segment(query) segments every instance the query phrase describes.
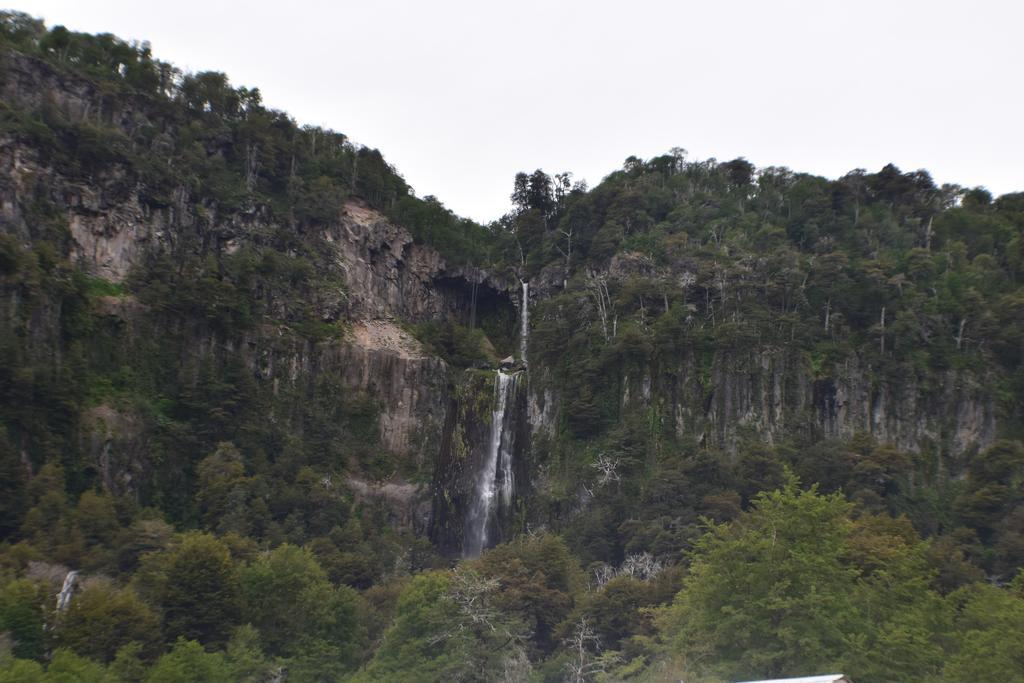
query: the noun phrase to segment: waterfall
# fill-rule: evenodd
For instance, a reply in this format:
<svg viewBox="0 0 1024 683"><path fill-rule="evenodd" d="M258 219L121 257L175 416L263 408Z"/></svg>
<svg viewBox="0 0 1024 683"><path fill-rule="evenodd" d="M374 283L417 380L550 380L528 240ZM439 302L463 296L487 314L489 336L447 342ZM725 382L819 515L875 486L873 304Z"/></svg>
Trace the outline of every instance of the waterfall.
<svg viewBox="0 0 1024 683"><path fill-rule="evenodd" d="M71 570L66 575L62 587L57 597L57 611L62 612L69 606L75 589L77 577L79 573L77 570Z"/></svg>
<svg viewBox="0 0 1024 683"><path fill-rule="evenodd" d="M521 280L522 288L521 318L520 327L520 359L524 366L527 364L527 352L529 328L529 281Z"/></svg>
<svg viewBox="0 0 1024 683"><path fill-rule="evenodd" d="M473 498L467 512L463 541L463 556L476 557L491 544L498 521L497 514L500 509L507 509L511 504L514 491L514 475L512 466L513 448L512 426L514 425L512 405L514 398L518 373L507 374L499 370L495 379L495 388L489 441L485 459L474 481Z"/></svg>

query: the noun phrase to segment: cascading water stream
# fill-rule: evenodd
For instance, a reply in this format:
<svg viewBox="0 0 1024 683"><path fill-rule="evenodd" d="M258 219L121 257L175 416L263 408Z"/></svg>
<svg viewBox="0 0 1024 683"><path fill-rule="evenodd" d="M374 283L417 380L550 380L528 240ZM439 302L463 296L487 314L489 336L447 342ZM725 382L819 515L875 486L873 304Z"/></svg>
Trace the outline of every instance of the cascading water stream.
<svg viewBox="0 0 1024 683"><path fill-rule="evenodd" d="M492 533L497 523L498 509L510 507L514 490L514 478L512 466L513 448L511 409L518 373L507 374L499 370L495 379L495 392L488 448L483 464L474 483L473 499L467 513L463 542L463 556L476 558L492 542Z"/></svg>
<svg viewBox="0 0 1024 683"><path fill-rule="evenodd" d="M57 597L57 602L56 607L58 612L63 612L70 605L71 599L75 590L77 578L79 573L77 570L71 570L66 575L62 587Z"/></svg>

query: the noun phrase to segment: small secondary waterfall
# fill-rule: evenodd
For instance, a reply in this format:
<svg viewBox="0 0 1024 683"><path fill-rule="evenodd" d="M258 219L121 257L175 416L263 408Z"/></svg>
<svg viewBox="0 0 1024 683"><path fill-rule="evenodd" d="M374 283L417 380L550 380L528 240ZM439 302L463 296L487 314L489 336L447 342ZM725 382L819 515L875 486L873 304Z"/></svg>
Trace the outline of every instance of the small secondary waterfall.
<svg viewBox="0 0 1024 683"><path fill-rule="evenodd" d="M79 572L73 569L66 574L61 590L57 596L57 602L56 607L58 612L62 612L70 605L71 599L75 590L76 583Z"/></svg>
<svg viewBox="0 0 1024 683"><path fill-rule="evenodd" d="M495 379L495 387L489 443L485 458L474 482L473 498L467 512L463 541L463 556L476 557L491 544L498 521L497 514L500 509L507 509L511 504L514 491L514 475L512 466L513 450L513 406L518 373L506 373L499 370Z"/></svg>
<svg viewBox="0 0 1024 683"><path fill-rule="evenodd" d="M525 366L527 363L527 352L529 328L529 282L522 279L522 295L521 310L520 333L520 360Z"/></svg>

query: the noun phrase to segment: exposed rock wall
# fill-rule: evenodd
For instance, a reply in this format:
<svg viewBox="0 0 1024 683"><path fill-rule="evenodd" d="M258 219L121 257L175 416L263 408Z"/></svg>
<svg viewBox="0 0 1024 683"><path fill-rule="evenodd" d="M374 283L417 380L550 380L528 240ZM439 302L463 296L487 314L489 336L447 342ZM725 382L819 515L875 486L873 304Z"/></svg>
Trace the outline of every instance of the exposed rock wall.
<svg viewBox="0 0 1024 683"><path fill-rule="evenodd" d="M702 357L694 349L667 360L603 377L603 382L613 384L619 394L619 409L647 408L678 436L732 451L742 433L773 443L794 435L812 438L848 438L861 432L909 452L931 449L954 457L990 446L997 439L999 415L993 380L970 370L924 370L919 372L873 367L862 356L851 356L830 367L814 370L806 352L796 346L755 344L747 348L719 349ZM565 408L553 368L534 365L529 400L531 429L555 435ZM626 253L613 256L604 270L593 275L604 278L614 289L635 277L676 282L683 271L694 267L683 258L667 266L657 267L644 255ZM540 299L560 293L564 286L555 268L534 279L531 288Z"/></svg>
<svg viewBox="0 0 1024 683"><path fill-rule="evenodd" d="M194 327L180 336L200 354L232 354L243 358L247 369L275 394L287 387L309 386L323 372L341 376L345 392L369 396L379 408L377 427L380 447L434 478L430 489L401 481L383 483L351 478L348 484L361 500L387 505L395 524L428 531L439 546L453 553L460 549L472 481L489 439L494 374L470 370L454 380L449 368L411 336L402 324L450 319L468 323L473 300L484 306L520 307L520 283L477 270L449 265L436 250L416 242L407 230L355 199L339 207L333 220L302 236L322 271L311 307L321 320L339 323L339 336L314 343L289 331L286 323L267 323L227 340L194 321L177 324ZM619 411L644 409L675 435L729 450L748 433L770 443L795 435L817 438L845 438L864 432L909 452L933 447L953 456L992 444L997 434L997 404L985 378L966 371L946 370L892 377L852 356L831 369L815 371L801 349L758 346L742 349L722 349L705 358L687 351L672 359L599 378L614 385ZM261 245L278 228L267 207L251 205L228 215L196 202L183 186L157 199L130 170L113 163L93 173L59 168L38 148L0 136L0 230L28 244L44 236L47 220L61 224L68 256L89 274L120 283L152 253L176 253L186 238L206 255L230 254L247 245ZM67 79L46 64L15 55L6 59L0 94L5 101L33 107L54 106L72 121L100 123L130 133L159 119L148 115L149 100L124 96L109 98L88 81ZM128 409L105 404L84 410L78 432L106 488L120 493L132 490L146 472L147 445L144 421ZM565 401L553 369L535 361L515 398L517 505L521 505L531 483L529 438L538 432L557 437ZM616 285L632 278L676 278L687 265L684 260L662 269L636 253L614 256L600 275ZM124 322L129 344L133 326L153 313L130 296L95 300L97 312ZM564 289L570 274L557 264L532 277L529 292L535 303ZM58 316L48 311L28 326L31 339L58 339ZM175 131L169 127L153 135L153 153L173 143ZM499 524L506 534L515 528L515 505ZM18 306L16 291L3 300L10 320ZM38 216L38 205L57 207L59 216Z"/></svg>
<svg viewBox="0 0 1024 683"><path fill-rule="evenodd" d="M319 373L335 369L341 374L346 391L363 393L374 400L378 408L378 434L381 446L397 456L410 460L418 467L431 462L439 446L447 401L450 391L448 369L443 361L425 351L422 345L390 320L354 321L342 340L317 343L273 341L257 336L247 342L243 351L251 365L261 378L277 387L283 382L301 386Z"/></svg>
<svg viewBox="0 0 1024 683"><path fill-rule="evenodd" d="M430 493L425 485L398 481L372 482L356 477L348 477L344 484L353 492L357 501L364 504L381 505L388 511L388 523L393 527L412 531L418 534L426 533L430 519L431 506Z"/></svg>
<svg viewBox="0 0 1024 683"><path fill-rule="evenodd" d="M138 195L125 185L131 182L120 172L105 174L88 182L64 176L45 163L37 150L17 143L10 138L0 137L0 220L4 231L17 236L27 244L38 237L42 227L40 217L31 215L31 209L40 199L64 208L62 217L70 232L69 257L92 273L113 281L123 280L145 252L162 239L171 227L183 227L183 222L169 210L155 210L139 202Z"/></svg>
<svg viewBox="0 0 1024 683"><path fill-rule="evenodd" d="M300 343L282 344L279 332L268 325L249 335L237 348L264 380L299 382L304 375L329 366L340 369L351 389L368 393L382 408L379 423L381 444L392 452L424 463L434 457L449 391L445 363L427 353L396 321L468 319L472 279L493 298L505 296L504 283L480 272L451 269L434 249L415 243L410 233L356 200L339 207L338 220L323 230L321 243L334 277L323 279L344 283L339 289L315 292L316 305L325 320L346 319L351 327L341 341L312 345ZM0 139L0 229L29 244L39 237L40 226L30 207L41 197L61 209L69 231L68 255L85 271L110 281L121 282L149 253L173 249L177 236L198 231L212 248L230 251L247 241L257 241L273 227L259 208L226 217L196 210L183 189L178 191L174 205L160 208L143 201L143 188L137 187L116 167L87 181L70 177L47 165L37 151L8 139ZM145 314L138 306L124 308L130 297L99 302L112 315L128 318Z"/></svg>
<svg viewBox="0 0 1024 683"><path fill-rule="evenodd" d="M130 96L120 93L114 96L89 79L69 76L43 61L15 51L8 51L0 55L2 62L2 77L0 81L0 95L4 100L26 108L37 109L53 107L71 121L92 123L113 126L128 134L139 127L151 124L152 120L148 113L155 104L143 95Z"/></svg>
<svg viewBox="0 0 1024 683"><path fill-rule="evenodd" d="M814 375L808 357L800 350L768 347L742 350L725 350L714 353L708 368L703 369L694 353L683 354L669 371L648 368L619 377L605 377L605 381L616 383L620 394L620 410L649 409L678 436L731 451L744 433L773 444L795 434L809 438L848 438L861 432L911 453L929 449L955 456L990 446L997 438L998 407L989 382L969 371L934 371L924 376L909 374L890 378L855 357L838 364L832 371ZM528 404L532 429L554 433L563 402L556 384L544 380L532 387Z"/></svg>
<svg viewBox="0 0 1024 683"><path fill-rule="evenodd" d="M356 201L349 201L336 222L323 236L336 266L343 274L350 317L361 320L396 318L412 321L421 321L452 318L464 322L469 322L471 287L474 282L494 295L507 296L507 283L483 272L449 267L436 250L414 242L408 231L392 223L379 213Z"/></svg>
<svg viewBox="0 0 1024 683"><path fill-rule="evenodd" d="M202 357L228 354L240 357L255 377L276 395L286 387L299 394L322 374L331 373L341 377L346 396L337 396L339 402L356 394L371 397L378 409L377 423L380 446L418 468L432 463L440 442L450 388L449 370L443 361L425 351L420 343L392 320L354 321L340 338L313 343L268 325L238 340L221 340L199 328L182 332L192 353ZM94 462L103 474L104 482L131 481L140 465L140 443L145 442L138 430L124 428L138 421L107 406L88 412L83 422L83 434ZM130 345L141 334L152 334L152 320L145 324L146 309L131 297L105 297L99 301L107 317L116 318L123 327L123 342ZM111 472L109 465L123 461L124 468ZM281 416L267 415L270 420Z"/></svg>
<svg viewBox="0 0 1024 683"><path fill-rule="evenodd" d="M433 503L430 531L431 539L445 552L456 554L461 552L467 512L473 499L477 473L487 455L491 432L491 423L495 392L495 373L490 371L467 370L457 385L449 403L442 441L438 450L432 486ZM524 379L511 396L509 421L515 489L511 508L499 510L496 541L509 538L515 530L516 511L521 509L523 499L528 495L532 473L530 463L530 429L527 414L527 396Z"/></svg>

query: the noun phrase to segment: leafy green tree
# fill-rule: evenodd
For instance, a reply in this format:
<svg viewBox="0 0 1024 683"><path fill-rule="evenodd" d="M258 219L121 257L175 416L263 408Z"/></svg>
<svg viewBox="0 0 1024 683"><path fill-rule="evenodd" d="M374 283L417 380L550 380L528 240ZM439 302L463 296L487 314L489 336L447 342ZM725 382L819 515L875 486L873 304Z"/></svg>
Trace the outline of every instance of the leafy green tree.
<svg viewBox="0 0 1024 683"><path fill-rule="evenodd" d="M936 573L928 566L927 549L908 520L883 515L862 515L855 520L844 543L845 562L858 570L858 580L853 592L857 613L846 629L847 639L843 661L843 668L866 680L916 681L923 676L937 676L945 657L943 642L949 632L952 616L947 604L931 587Z"/></svg>
<svg viewBox="0 0 1024 683"><path fill-rule="evenodd" d="M329 657L342 666L353 666L361 658L365 632L360 624L360 599L353 589L346 587L334 588L310 551L284 543L274 550L258 558L241 572L241 581L245 620L257 629L268 654L301 659L304 653L329 648Z"/></svg>
<svg viewBox="0 0 1024 683"><path fill-rule="evenodd" d="M258 631L252 625L246 624L237 628L233 634L225 651L227 661L231 668L234 680L249 683L258 683L267 679L273 667L272 663L268 662L260 646Z"/></svg>
<svg viewBox="0 0 1024 683"><path fill-rule="evenodd" d="M454 660L452 644L447 636L457 622L457 606L447 598L450 585L450 576L443 572L431 572L415 576L401 593L393 622L384 634L382 642L375 652L372 660L355 678L360 681L388 680L401 681L444 680L459 664Z"/></svg>
<svg viewBox="0 0 1024 683"><path fill-rule="evenodd" d="M952 683L965 683L979 681L1024 681L1024 599L1020 590L1014 591L979 583L961 589L949 597L957 611L953 630L955 646L943 669L942 681ZM1021 573L1016 581L1017 586L1024 586Z"/></svg>
<svg viewBox="0 0 1024 683"><path fill-rule="evenodd" d="M145 677L148 667L141 657L142 647L136 640L119 649L114 659L108 666L109 673L112 678L123 683L141 683Z"/></svg>
<svg viewBox="0 0 1024 683"><path fill-rule="evenodd" d="M564 630L574 628L584 619L592 628L602 647L611 650L621 650L626 639L641 635L652 635L650 620L644 615L644 609L658 605L657 591L645 582L626 576L620 576L611 579L599 589L587 593L571 617L562 623L563 639L570 638L573 634Z"/></svg>
<svg viewBox="0 0 1024 683"><path fill-rule="evenodd" d="M973 531L961 527L947 534L931 538L928 550L931 565L937 572L935 584L940 593L947 594L958 588L985 580L985 572L971 560L980 547L980 541Z"/></svg>
<svg viewBox="0 0 1024 683"><path fill-rule="evenodd" d="M11 11L3 11L0 15L0 33L6 41L12 41L14 45L27 49L40 43L47 33L44 22L23 12ZM64 28L62 26L54 27L54 31Z"/></svg>
<svg viewBox="0 0 1024 683"><path fill-rule="evenodd" d="M53 652L45 669L37 662L21 659L7 659L0 657L0 682L7 683L114 683L116 679L99 663L81 657L65 649L58 649Z"/></svg>
<svg viewBox="0 0 1024 683"><path fill-rule="evenodd" d="M157 553L167 548L174 537L174 529L162 519L141 517L134 520L122 533L120 537L117 560L119 569L126 574L133 572L137 568L142 557L148 553Z"/></svg>
<svg viewBox="0 0 1024 683"><path fill-rule="evenodd" d="M932 591L923 548L909 524L880 517L851 521L851 506L839 495L820 495L815 488L801 492L792 478L784 489L758 495L751 509L729 524L714 526L695 546L690 573L672 606L660 613L659 624L670 650L684 655L690 666L721 676L740 678L794 675L807 670L844 669L856 679L860 675L894 681L911 681L938 674L943 654L939 644L949 621L940 597Z"/></svg>
<svg viewBox="0 0 1024 683"><path fill-rule="evenodd" d="M7 632L12 642L11 652L16 657L23 659L32 659L41 660L44 653L44 611L51 596L42 584L24 579L9 581L0 592L0 632Z"/></svg>
<svg viewBox="0 0 1024 683"><path fill-rule="evenodd" d="M555 628L570 614L575 596L582 586L583 578L576 561L561 537L548 533L535 536L521 536L509 543L497 546L484 554L480 560L480 572L484 577L497 579L500 589L494 600L497 607L505 614L522 623L534 646L542 653L549 653L557 643Z"/></svg>
<svg viewBox="0 0 1024 683"><path fill-rule="evenodd" d="M233 531L244 535L250 531L252 514L247 505L251 483L250 478L246 477L242 454L231 442L220 442L214 452L202 460L197 467L198 485L197 497L206 527L222 533Z"/></svg>
<svg viewBox="0 0 1024 683"><path fill-rule="evenodd" d="M46 681L56 683L109 683L110 679L104 666L67 650L57 649L53 654L46 671Z"/></svg>
<svg viewBox="0 0 1024 683"><path fill-rule="evenodd" d="M227 641L231 630L238 622L240 611L238 574L227 547L212 535L192 532L182 536L177 546L163 554L150 558L154 596L163 611L164 630L168 636L197 640L203 644L220 645Z"/></svg>
<svg viewBox="0 0 1024 683"><path fill-rule="evenodd" d="M232 672L223 655L217 652L209 653L197 642L179 639L171 651L160 657L145 678L145 683L227 683L234 680Z"/></svg>
<svg viewBox="0 0 1024 683"><path fill-rule="evenodd" d="M347 195L346 191L333 179L327 176L319 176L311 181L308 187L303 188L296 203L295 211L297 217L301 220L322 224L327 224L338 221L342 207Z"/></svg>
<svg viewBox="0 0 1024 683"><path fill-rule="evenodd" d="M357 676L356 680L367 681L383 679L405 681L445 679L481 681L501 679L525 680L532 669L524 647L527 634L524 623L499 604L500 581L484 576L471 567L464 565L450 573L434 572L419 574L406 585L399 598L395 617L373 659Z"/></svg>
<svg viewBox="0 0 1024 683"><path fill-rule="evenodd" d="M10 657L1 657L0 662L0 683L45 683L46 675L42 665L35 661Z"/></svg>
<svg viewBox="0 0 1024 683"><path fill-rule="evenodd" d="M709 661L719 674L738 678L777 677L810 669L827 669L838 664L843 650L844 624L856 615L851 590L855 584L856 570L842 563L843 539L849 531L849 505L839 495L823 496L814 491L800 492L792 479L786 488L757 496L750 511L729 525L714 525L696 544L691 571L673 605L660 616L670 646L686 653L692 661Z"/></svg>
<svg viewBox="0 0 1024 683"><path fill-rule="evenodd" d="M130 589L119 589L103 584L91 584L73 599L65 612L59 616L56 627L56 639L59 644L82 656L108 663L112 661L122 647L132 642L139 643L144 653L153 653L159 641L160 626L158 616Z"/></svg>
<svg viewBox="0 0 1024 683"><path fill-rule="evenodd" d="M82 559L82 567L87 570L98 570L108 568L114 565L114 551L117 537L121 529L113 500L109 495L97 493L92 490L87 490L80 496L73 515L74 523L84 540L86 554Z"/></svg>
<svg viewBox="0 0 1024 683"><path fill-rule="evenodd" d="M37 548L49 553L55 560L74 565L79 563L85 551L85 542L79 530L73 523L70 506L67 499L65 473L62 467L54 463L47 463L41 467L29 484L29 495L32 506L25 515L21 533Z"/></svg>
<svg viewBox="0 0 1024 683"><path fill-rule="evenodd" d="M968 477L966 489L955 501L955 508L960 518L968 525L976 529L983 540L992 540L996 537L1003 519L1010 516L1017 503L1024 502L1024 445L1017 441L1000 440L984 451L974 456L968 467Z"/></svg>

